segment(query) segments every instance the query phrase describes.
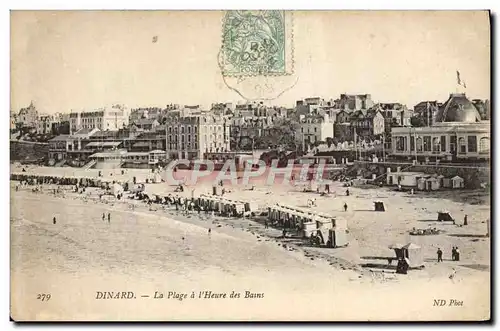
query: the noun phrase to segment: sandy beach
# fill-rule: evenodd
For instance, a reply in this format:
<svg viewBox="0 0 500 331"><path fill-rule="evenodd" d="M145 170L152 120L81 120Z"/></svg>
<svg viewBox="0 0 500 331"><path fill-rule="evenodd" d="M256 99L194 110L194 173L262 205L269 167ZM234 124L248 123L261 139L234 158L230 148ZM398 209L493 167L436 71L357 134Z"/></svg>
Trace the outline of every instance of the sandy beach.
<svg viewBox="0 0 500 331"><path fill-rule="evenodd" d="M268 186L254 182L255 189L251 191L245 186L224 185L228 190L227 197L255 201L262 207L278 202L303 207L309 198L316 197L316 210L347 218L350 242L348 247L335 249L307 247L287 239L280 239L281 231L277 229L266 229L263 224L253 220L191 214L183 215L171 207L153 206L149 208L142 202L125 198L121 203L110 198L99 202L95 190L90 189L83 195L66 191L64 197L51 195L48 189L43 193L33 193L28 186L16 192L11 181L11 248L12 314L14 319L57 320L184 320L318 320L406 320L487 319L489 314L490 242L485 236L490 209L489 204L468 204L456 198L456 193L442 192L444 199L419 193L412 195L383 188L375 189L350 188L350 196L345 196L345 189L338 183L331 189L336 193L324 198L288 185ZM424 270L412 270L406 275L380 272L383 268L361 266L368 262L388 264L381 260L371 261L369 257L395 255L388 247L391 243L415 243L423 247L426 264ZM154 299L155 293L184 293L188 296L207 290L230 294L234 291L240 293L241 298L205 299L179 298ZM137 298L128 300L96 300L96 291L132 291ZM463 215L468 214L469 226L461 226L436 222L437 212L446 208L462 224ZM158 183L146 185L146 192L166 195L173 192L174 186ZM414 228L436 227L445 233L429 236L410 236L408 231ZM212 187L207 184L187 188L182 194L188 196L209 193ZM435 299L463 301L462 307L432 308ZM451 246L459 246L461 253L461 261L451 261ZM373 201L384 201L387 212L373 212ZM37 293L51 293L51 299L45 303L35 300ZM437 263L436 251L439 246L444 252L444 263ZM102 219L103 213L112 215L110 222ZM344 213L342 205L348 203L348 211ZM31 168L29 172L37 172L41 169ZM384 305L377 302L382 296ZM54 216L58 224L51 224Z"/></svg>

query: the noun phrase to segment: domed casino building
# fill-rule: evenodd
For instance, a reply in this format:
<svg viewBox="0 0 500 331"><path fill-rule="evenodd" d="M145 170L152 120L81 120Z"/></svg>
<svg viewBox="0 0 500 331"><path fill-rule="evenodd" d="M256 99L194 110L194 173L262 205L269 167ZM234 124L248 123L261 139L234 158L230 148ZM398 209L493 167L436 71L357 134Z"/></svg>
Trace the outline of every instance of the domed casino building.
<svg viewBox="0 0 500 331"><path fill-rule="evenodd" d="M481 120L481 116L475 105L466 97L465 93L452 93L445 103L441 105L435 114L431 126L421 127L394 127L391 131L391 153L394 158L423 161L464 162L485 161L490 158L490 120Z"/></svg>

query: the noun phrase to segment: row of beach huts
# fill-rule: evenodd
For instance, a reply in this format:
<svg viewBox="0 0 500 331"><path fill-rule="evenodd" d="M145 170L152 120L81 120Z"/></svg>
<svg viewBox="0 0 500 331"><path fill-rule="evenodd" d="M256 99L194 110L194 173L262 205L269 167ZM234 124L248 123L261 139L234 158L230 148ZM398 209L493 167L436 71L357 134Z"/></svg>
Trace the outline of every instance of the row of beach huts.
<svg viewBox="0 0 500 331"><path fill-rule="evenodd" d="M267 215L269 220L276 223L284 228L297 229L297 233L299 237L311 239L312 243L318 245L325 245L328 247L341 247L349 245L347 237L348 232L346 219L337 216L333 216L309 209L284 205L278 203L268 207Z"/></svg>
<svg viewBox="0 0 500 331"><path fill-rule="evenodd" d="M463 178L459 176L447 177L435 174L432 175L420 172L409 172L401 171L391 172L389 167L387 174L387 185L391 186L395 185L408 188L415 188L416 190L427 191L435 191L443 188L448 189L463 189L465 184Z"/></svg>

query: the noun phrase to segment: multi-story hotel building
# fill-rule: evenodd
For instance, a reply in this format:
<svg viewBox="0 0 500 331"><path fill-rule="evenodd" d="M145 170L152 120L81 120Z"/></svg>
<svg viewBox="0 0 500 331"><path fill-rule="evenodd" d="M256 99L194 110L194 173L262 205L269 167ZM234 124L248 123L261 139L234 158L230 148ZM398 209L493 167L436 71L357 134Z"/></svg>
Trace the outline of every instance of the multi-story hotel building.
<svg viewBox="0 0 500 331"><path fill-rule="evenodd" d="M463 93L451 94L447 101L437 111L433 125L424 127L396 127L391 130L392 150L392 155L399 158L416 159L424 159L448 161L481 160L490 159L490 122L481 120L479 112Z"/></svg>
<svg viewBox="0 0 500 331"><path fill-rule="evenodd" d="M45 114L41 114L38 116L37 127L37 133L40 134L47 134L52 132L52 125L59 122L59 116L57 115Z"/></svg>
<svg viewBox="0 0 500 331"><path fill-rule="evenodd" d="M192 116L175 118L170 122L166 124L166 155L168 159L187 159L192 160L205 158L205 153L222 152L226 152L230 150L230 125L228 120L221 116L207 115L202 115L198 116Z"/></svg>
<svg viewBox="0 0 500 331"><path fill-rule="evenodd" d="M71 132L75 132L81 129L91 129L96 128L100 130L112 130L112 131L120 129L129 124L129 117L128 110L124 107L120 105L114 105L111 107L101 108L94 111L84 112L72 112L70 115L70 126Z"/></svg>
<svg viewBox="0 0 500 331"><path fill-rule="evenodd" d="M296 141L302 144L309 144L318 142L322 141L322 142L326 141L326 138L334 138L334 124L331 120L328 115L308 115L306 116L302 116L299 123L299 128L297 133L295 137Z"/></svg>

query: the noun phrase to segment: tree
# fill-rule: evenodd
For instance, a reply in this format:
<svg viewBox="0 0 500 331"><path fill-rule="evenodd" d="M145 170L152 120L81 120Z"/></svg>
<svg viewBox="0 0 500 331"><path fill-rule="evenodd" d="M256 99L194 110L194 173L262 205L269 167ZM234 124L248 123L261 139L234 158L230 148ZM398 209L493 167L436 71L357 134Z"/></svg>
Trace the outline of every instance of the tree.
<svg viewBox="0 0 500 331"><path fill-rule="evenodd" d="M333 139L331 137L327 137L326 139L326 143L329 149L331 147L333 143Z"/></svg>
<svg viewBox="0 0 500 331"><path fill-rule="evenodd" d="M413 117L411 117L410 122L413 127L422 127L426 126L424 121L423 121L421 117L415 116Z"/></svg>

